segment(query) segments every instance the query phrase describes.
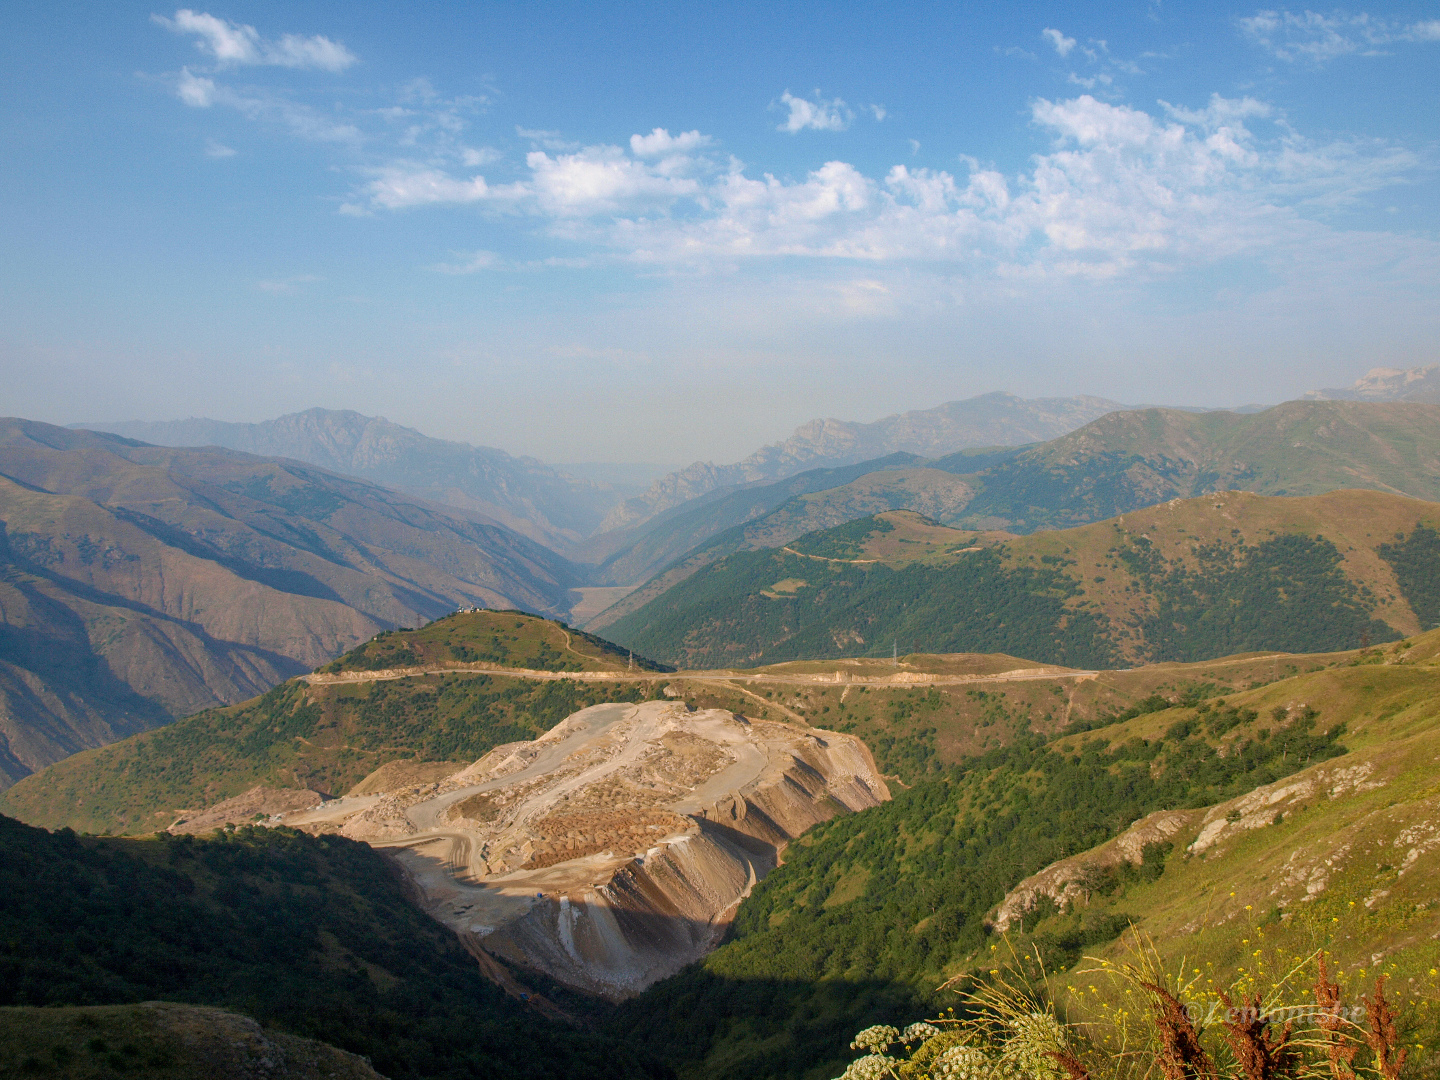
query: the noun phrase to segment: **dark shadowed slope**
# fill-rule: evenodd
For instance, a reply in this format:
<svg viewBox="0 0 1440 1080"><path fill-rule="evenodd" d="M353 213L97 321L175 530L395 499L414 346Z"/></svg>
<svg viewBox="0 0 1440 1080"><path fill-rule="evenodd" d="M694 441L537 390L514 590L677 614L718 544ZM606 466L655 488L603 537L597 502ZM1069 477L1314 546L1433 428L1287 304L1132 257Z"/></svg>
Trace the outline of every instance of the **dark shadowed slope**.
<svg viewBox="0 0 1440 1080"><path fill-rule="evenodd" d="M14 420L0 420L0 784L62 757L203 708L241 701L300 671L312 668L388 626L411 625L463 606L517 607L554 614L564 611L572 578L567 562L503 527L457 519L376 486L310 467L212 448L191 450L150 447L117 437Z"/></svg>

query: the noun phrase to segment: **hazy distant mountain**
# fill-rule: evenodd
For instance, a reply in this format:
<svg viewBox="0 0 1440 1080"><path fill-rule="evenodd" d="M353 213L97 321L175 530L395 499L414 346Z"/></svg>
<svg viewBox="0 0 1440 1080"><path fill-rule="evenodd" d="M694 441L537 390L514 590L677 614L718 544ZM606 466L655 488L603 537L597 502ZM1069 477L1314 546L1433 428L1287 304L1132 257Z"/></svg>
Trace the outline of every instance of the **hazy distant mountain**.
<svg viewBox="0 0 1440 1080"><path fill-rule="evenodd" d="M868 424L821 418L800 426L789 440L763 448L737 464L720 466L702 461L660 479L643 495L626 500L607 515L598 531L604 533L633 526L714 489L752 481L781 479L811 468L847 465L899 452L932 458L973 447L1018 445L1052 439L1112 411L1126 407L1116 402L1089 396L1025 400L1007 393L992 393L935 407L898 414Z"/></svg>
<svg viewBox="0 0 1440 1080"><path fill-rule="evenodd" d="M451 516L371 483L299 464L216 448L176 449L148 446L115 436L5 418L0 421L0 787L70 753L109 742L206 707L239 702L339 654L383 629L418 623L470 604L563 615L574 580L570 563L505 527Z"/></svg>
<svg viewBox="0 0 1440 1080"><path fill-rule="evenodd" d="M204 418L163 422L128 421L78 425L164 446L218 446L264 456L288 457L384 484L429 500L483 515L563 553L593 532L609 510L634 488L577 479L529 457L514 457L500 450L433 438L380 417L369 417L353 411L316 408L259 423L229 423Z"/></svg>
<svg viewBox="0 0 1440 1080"><path fill-rule="evenodd" d="M1305 395L1306 400L1343 400L1384 402L1393 401L1440 402L1440 364L1407 369L1389 368L1373 368L1348 388L1329 388L1310 392Z"/></svg>
<svg viewBox="0 0 1440 1080"><path fill-rule="evenodd" d="M732 552L780 545L806 532L890 509L916 510L948 525L1023 533L1081 525L1167 501L1222 490L1243 490L1272 495L1311 495L1346 488L1366 488L1440 502L1440 406L1421 403L1289 402L1258 414L1147 409L1111 413L1066 436L1027 448L948 455L928 462L900 455L843 469L806 472L781 484L748 486L703 505L666 512L639 530L640 538L600 568L614 583L644 582L638 589L586 624L604 630L703 567ZM665 563L659 558L692 536L696 545Z"/></svg>
<svg viewBox="0 0 1440 1080"><path fill-rule="evenodd" d="M1311 495L1344 488L1367 488L1434 501L1440 500L1440 405L1406 402L1293 401L1253 415L1219 411L1199 414L1167 409L1151 409L1110 414L1070 434L1025 451L977 476L975 499L946 521L976 528L1027 532L1085 524L1176 498L1187 498L1211 491L1242 490L1271 495ZM940 459L934 466L960 472L969 470L964 461Z"/></svg>

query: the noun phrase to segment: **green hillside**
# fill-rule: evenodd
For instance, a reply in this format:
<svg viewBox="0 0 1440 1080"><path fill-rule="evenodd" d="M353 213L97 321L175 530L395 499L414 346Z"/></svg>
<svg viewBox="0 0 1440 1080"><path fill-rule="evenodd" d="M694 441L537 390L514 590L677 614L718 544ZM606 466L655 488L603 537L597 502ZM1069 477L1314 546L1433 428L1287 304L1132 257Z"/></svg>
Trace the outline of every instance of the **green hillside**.
<svg viewBox="0 0 1440 1080"><path fill-rule="evenodd" d="M710 491L662 513L637 526L595 536L588 542L597 565L590 574L594 584L627 585L643 581L690 549L734 527L765 516L787 502L810 493L845 488L860 477L879 472L907 469L922 463L914 454L897 453L852 465L830 468L810 469L780 481L749 483Z"/></svg>
<svg viewBox="0 0 1440 1080"><path fill-rule="evenodd" d="M480 609L456 613L413 630L383 632L318 670L326 674L408 667L460 667L473 664L557 672L642 670L662 673L673 669L632 653L598 636L522 612Z"/></svg>
<svg viewBox="0 0 1440 1080"><path fill-rule="evenodd" d="M890 510L908 509L942 521L957 515L969 503L975 488L969 479L935 468L894 466L867 472L846 483L790 497L771 511L724 530L688 551L628 595L587 622L587 628L602 630L701 568L728 554L780 546L808 533ZM1015 451L957 455L976 467L997 458L1014 457Z"/></svg>
<svg viewBox="0 0 1440 1080"><path fill-rule="evenodd" d="M290 830L238 830L208 839L165 837L144 841L77 837L67 832L49 833L0 817L0 1006L102 1005L165 1000L217 1006L252 1016L264 1024L368 1057L391 1080L499 1075L540 1078L653 1076L618 1041L545 1021L489 983L457 940L407 901L404 883L377 852L341 837L312 838ZM98 1050L102 1075L147 1068L133 1032L128 1041ZM23 1074L43 1073L48 1063L38 1058Z"/></svg>
<svg viewBox="0 0 1440 1080"><path fill-rule="evenodd" d="M1320 652L1391 640L1439 623L1440 506L1379 492L1344 491L1303 498L1267 498L1234 491L1164 504L1093 525L1020 537L942 529L905 511L879 515L805 537L777 550L735 553L705 567L606 628L616 641L678 665L692 667L746 666L802 657L883 656L896 645L908 652L1002 651L1044 662L1091 668L1160 661L1191 661L1248 651Z"/></svg>
<svg viewBox="0 0 1440 1080"><path fill-rule="evenodd" d="M1440 501L1440 406L1422 403L1290 402L1256 414L1149 409L1112 412L1067 435L1028 447L971 449L926 462L901 455L840 470L816 470L777 484L747 486L728 496L706 495L651 522L632 554L616 556L603 573L606 582L643 585L588 624L603 630L715 559L737 552L779 546L805 533L888 510L907 508L954 527L1026 533L1089 523L1178 498L1225 490L1296 496L1357 487Z"/></svg>
<svg viewBox="0 0 1440 1080"><path fill-rule="evenodd" d="M1184 952L1195 925L1217 925L1212 936L1227 943L1216 959L1235 960L1242 946L1235 918L1279 921L1272 889L1283 877L1285 855L1340 821L1330 803L1344 787L1298 787L1280 826L1260 830L1224 803L1261 785L1333 764L1332 772L1386 753L1416 770L1431 769L1440 738L1440 632L1351 655L1341 662L1235 694L1152 701L1111 725L1052 738L1021 738L898 794L891 803L818 826L804 836L742 906L731 939L706 960L621 1008L617 1029L635 1026L645 1046L674 1063L682 1076L824 1078L842 1072L853 1033L875 1023L904 1025L958 1002L934 989L952 975L993 965L991 947L1002 944L988 924L1002 898L1023 879L1059 859L1081 856L1155 810L1193 808L1195 825L1172 845L1147 848L1144 863L1095 871L1088 880L1095 903L1034 908L1026 941L1038 939L1053 971L1108 947L1134 919L1163 933L1168 956ZM1304 882L1288 891L1296 922L1328 927L1322 937L1352 970L1374 967L1374 948L1410 947L1407 976L1424 956L1433 964L1436 906L1422 876L1393 889L1409 845L1440 858L1424 808L1435 799L1433 771L1392 787L1355 787L1372 776L1363 768L1347 789L1375 795L1349 812L1379 828L1383 806L1395 806L1378 852L1379 831L1336 878L1340 888L1309 913ZM1178 853L1196 836L1205 807L1220 803L1220 821L1237 832L1226 853L1184 861ZM1349 838L1343 837L1312 861L1321 863ZM1363 917L1346 905L1371 897ZM1332 911L1347 913L1348 924L1328 922Z"/></svg>
<svg viewBox="0 0 1440 1080"><path fill-rule="evenodd" d="M260 785L283 789L310 789L328 796L342 794L386 762L474 760L501 743L534 738L575 710L606 701L643 700L659 692L655 684L643 681L618 684L528 680L485 671L462 671L467 663L558 671L624 669L629 654L603 641L528 614L487 612L457 614L417 630L385 633L322 669L327 674L430 663L456 671L381 681L308 683L296 678L238 706L203 711L171 725L70 757L0 793L0 811L51 829L63 826L89 832L143 834L168 827L183 810L203 808Z"/></svg>
<svg viewBox="0 0 1440 1080"><path fill-rule="evenodd" d="M1094 522L1176 498L1186 499L1211 491L1244 490L1260 494L1302 496L1349 488L1371 489L1440 502L1440 405L1406 402L1293 401L1253 414L1152 409L1111 413L1067 435L1028 450L974 478L978 492L962 513L944 519L949 523L978 528L1028 532ZM941 459L933 465L958 471L966 468L962 460Z"/></svg>

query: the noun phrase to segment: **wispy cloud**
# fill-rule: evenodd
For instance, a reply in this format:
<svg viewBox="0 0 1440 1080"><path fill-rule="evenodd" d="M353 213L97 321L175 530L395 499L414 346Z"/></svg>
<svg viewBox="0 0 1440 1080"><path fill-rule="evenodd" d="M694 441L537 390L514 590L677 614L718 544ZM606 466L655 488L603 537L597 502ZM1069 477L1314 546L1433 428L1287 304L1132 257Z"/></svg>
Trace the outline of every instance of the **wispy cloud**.
<svg viewBox="0 0 1440 1080"><path fill-rule="evenodd" d="M490 185L483 176L454 176L433 170L402 170L376 177L359 194L356 204L369 213L425 204L473 203L497 214L521 214L547 222L553 235L618 260L669 267L718 267L767 258L925 263L1012 280L1034 276L1106 278L1167 273L1248 252L1264 252L1318 227L1314 219L1388 185L1405 182L1420 165L1414 155L1379 144L1307 141L1293 132L1266 102L1215 97L1202 109L1163 105L1159 116L1086 96L1034 102L1031 121L1054 142L1016 177L970 162L968 175L897 165L877 179L842 161L831 161L798 180L748 176L742 164L681 154L656 158L668 148L709 145L699 133L636 135L626 149L596 145L557 155L536 149L526 157L526 173L507 183ZM463 259L446 272L469 272Z"/></svg>
<svg viewBox="0 0 1440 1080"><path fill-rule="evenodd" d="M429 268L437 272L452 275L466 275L501 266L504 262L497 253L485 249L471 252L453 252L454 261L438 264Z"/></svg>
<svg viewBox="0 0 1440 1080"><path fill-rule="evenodd" d="M217 105L232 108L251 120L266 120L280 123L296 136L311 141L358 143L362 138L360 130L352 123L335 119L332 115L295 102L286 96L268 91L237 91L206 76L198 75L183 67L173 81L174 93L182 103L193 108L209 108Z"/></svg>
<svg viewBox="0 0 1440 1080"><path fill-rule="evenodd" d="M274 294L292 294L298 292L300 286L324 280L320 276L309 274L289 276L282 279L262 280L256 283L256 288L263 292Z"/></svg>
<svg viewBox="0 0 1440 1080"><path fill-rule="evenodd" d="M853 114L839 97L826 101L817 89L815 101L794 96L787 90L782 94L776 107L788 108L788 115L776 130L793 134L803 130L844 131L853 119Z"/></svg>
<svg viewBox="0 0 1440 1080"><path fill-rule="evenodd" d="M277 40L263 39L253 26L233 23L209 14L179 8L173 18L151 15L153 21L178 34L192 35L199 50L212 58L221 66L255 65L318 69L337 73L358 62L358 58L342 44L320 35L306 37L287 33Z"/></svg>
<svg viewBox="0 0 1440 1080"><path fill-rule="evenodd" d="M1262 9L1253 16L1237 20L1242 35L1282 60L1321 63L1349 54L1376 55L1383 53L1386 46L1402 43L1440 42L1440 19L1405 22L1378 18L1365 13L1352 14L1337 12L1327 15L1307 10L1302 13Z"/></svg>
<svg viewBox="0 0 1440 1080"><path fill-rule="evenodd" d="M712 139L696 130L685 132L672 136L667 129L657 127L648 135L635 134L631 136L629 141L632 153L639 158L653 158L670 157L680 154L689 154L696 150L711 145Z"/></svg>
<svg viewBox="0 0 1440 1080"><path fill-rule="evenodd" d="M1062 58L1067 56L1075 47L1077 43L1075 38L1068 37L1058 30L1051 28L1044 28L1041 36L1051 44L1054 49Z"/></svg>
<svg viewBox="0 0 1440 1080"><path fill-rule="evenodd" d="M223 159L235 156L238 151L211 138L206 138L205 155L213 159Z"/></svg>

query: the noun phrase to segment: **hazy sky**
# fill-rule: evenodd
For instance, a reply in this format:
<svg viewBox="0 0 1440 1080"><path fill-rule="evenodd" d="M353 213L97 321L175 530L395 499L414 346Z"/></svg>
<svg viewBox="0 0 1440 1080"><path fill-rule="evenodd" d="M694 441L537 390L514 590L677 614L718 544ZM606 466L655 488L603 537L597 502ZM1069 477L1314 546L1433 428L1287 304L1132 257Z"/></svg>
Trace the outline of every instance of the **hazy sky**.
<svg viewBox="0 0 1440 1080"><path fill-rule="evenodd" d="M198 415L252 421L315 405L383 414L424 431L560 461L735 459L815 415L867 419L992 390L1212 405L1281 400L1317 386L1346 384L1372 365L1408 366L1440 360L1440 3L1305 11L1208 4L758 4L228 3L182 10L117 0L106 4L6 3L0 62L0 358L6 412L57 422Z"/></svg>

